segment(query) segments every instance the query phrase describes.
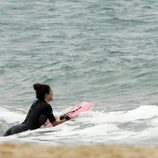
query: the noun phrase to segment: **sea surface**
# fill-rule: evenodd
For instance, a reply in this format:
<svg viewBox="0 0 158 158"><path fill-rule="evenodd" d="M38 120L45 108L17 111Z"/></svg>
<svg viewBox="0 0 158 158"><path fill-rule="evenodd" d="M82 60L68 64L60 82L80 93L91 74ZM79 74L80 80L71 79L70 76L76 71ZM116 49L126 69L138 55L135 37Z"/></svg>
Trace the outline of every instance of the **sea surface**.
<svg viewBox="0 0 158 158"><path fill-rule="evenodd" d="M69 145L92 144L124 144L140 146L149 146L158 145L158 0L50 0L0 0L0 136L0 142L10 141L17 142L28 142L49 145ZM54 94L54 101L50 103L57 117L66 109L83 101L90 101L94 103L93 109L80 115L74 119L53 128L39 129L32 131L28 131L15 135L7 137L2 137L4 131L10 127L23 121L32 103L35 99L35 93L31 85L37 82L48 84L52 87Z"/></svg>

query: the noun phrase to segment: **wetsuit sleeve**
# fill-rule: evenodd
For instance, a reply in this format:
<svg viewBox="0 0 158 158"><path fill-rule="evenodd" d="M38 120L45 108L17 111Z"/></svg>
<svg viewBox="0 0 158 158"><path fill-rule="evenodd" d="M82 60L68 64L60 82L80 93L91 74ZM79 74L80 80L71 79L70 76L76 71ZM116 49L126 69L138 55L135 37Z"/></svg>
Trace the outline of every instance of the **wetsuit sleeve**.
<svg viewBox="0 0 158 158"><path fill-rule="evenodd" d="M48 118L50 122L52 122L56 121L56 119L53 113L52 107L49 105L46 111L46 115Z"/></svg>

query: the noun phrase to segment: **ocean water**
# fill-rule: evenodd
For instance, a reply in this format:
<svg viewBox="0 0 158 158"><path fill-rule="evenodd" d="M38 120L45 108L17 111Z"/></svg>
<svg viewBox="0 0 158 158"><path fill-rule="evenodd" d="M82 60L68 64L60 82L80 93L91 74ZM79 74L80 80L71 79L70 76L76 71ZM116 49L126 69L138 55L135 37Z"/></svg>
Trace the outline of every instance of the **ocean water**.
<svg viewBox="0 0 158 158"><path fill-rule="evenodd" d="M55 99L51 104L54 110L54 114L57 116L65 109L78 103L84 101L90 101L95 104L94 108L90 111L83 113L78 117L54 128L40 129L33 131L29 131L8 137L4 137L0 136L0 142L9 141L18 141L35 143L49 145L67 145L90 144L122 144L146 146L158 145L158 58L158 0L152 0L65 0L19 0L1 0L0 3L0 105L0 135L2 135L7 128L23 121L31 104L35 98L35 93L32 86L35 82L39 82L49 84L53 90Z"/></svg>

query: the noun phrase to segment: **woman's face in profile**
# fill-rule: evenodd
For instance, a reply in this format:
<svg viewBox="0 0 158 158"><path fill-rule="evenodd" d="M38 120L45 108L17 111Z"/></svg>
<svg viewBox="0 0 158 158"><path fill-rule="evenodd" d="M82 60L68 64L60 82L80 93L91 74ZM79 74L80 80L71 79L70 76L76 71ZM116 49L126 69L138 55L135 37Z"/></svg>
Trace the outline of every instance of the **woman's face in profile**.
<svg viewBox="0 0 158 158"><path fill-rule="evenodd" d="M49 92L49 99L51 102L54 98L53 97L53 93L51 89Z"/></svg>

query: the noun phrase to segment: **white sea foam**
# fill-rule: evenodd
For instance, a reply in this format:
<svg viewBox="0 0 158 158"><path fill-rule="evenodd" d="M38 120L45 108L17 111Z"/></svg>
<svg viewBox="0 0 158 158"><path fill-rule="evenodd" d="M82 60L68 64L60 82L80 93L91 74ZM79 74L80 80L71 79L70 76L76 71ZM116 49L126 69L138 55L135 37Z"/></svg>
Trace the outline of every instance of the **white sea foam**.
<svg viewBox="0 0 158 158"><path fill-rule="evenodd" d="M7 123L11 123L20 122L24 120L25 114L11 110L10 108L10 110L4 107L0 107L0 120L5 121Z"/></svg>
<svg viewBox="0 0 158 158"><path fill-rule="evenodd" d="M83 113L78 117L63 124L55 127L43 129L39 129L32 131L28 131L15 135L7 137L1 138L0 137L1 141L12 140L16 140L25 142L40 143L49 145L49 144L53 145L72 144L78 144L101 143L118 143L123 144L121 143L136 144L143 144L143 141L150 138L156 137L158 132L157 124L158 120L157 115L158 117L158 107L153 105L144 105L132 110L126 111L107 112L99 111L91 111ZM11 123L16 122L24 118L24 114L14 112L4 108L0 108L1 112L0 115L0 119L6 121L7 123ZM141 130L137 131L136 127L131 125L139 123L141 127L142 126ZM131 123L130 128L125 127L129 122ZM119 124L123 124L124 126L120 128ZM140 124L147 124L144 127Z"/></svg>

